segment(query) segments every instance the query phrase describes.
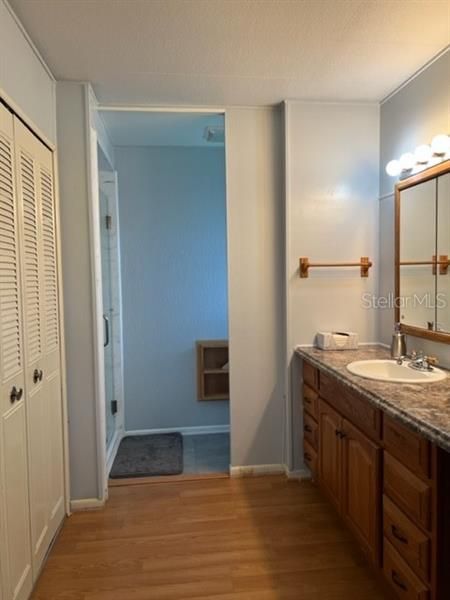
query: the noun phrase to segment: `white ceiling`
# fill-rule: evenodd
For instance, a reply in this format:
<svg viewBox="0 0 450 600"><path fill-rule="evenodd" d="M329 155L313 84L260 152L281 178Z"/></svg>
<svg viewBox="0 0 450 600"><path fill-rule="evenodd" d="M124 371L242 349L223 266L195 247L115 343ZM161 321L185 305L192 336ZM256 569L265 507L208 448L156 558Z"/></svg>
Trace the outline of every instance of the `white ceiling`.
<svg viewBox="0 0 450 600"><path fill-rule="evenodd" d="M207 143L203 136L205 127L224 127L224 117L218 114L166 113L115 111L101 111L101 116L106 126L111 143L115 146L178 146L223 147L224 143Z"/></svg>
<svg viewBox="0 0 450 600"><path fill-rule="evenodd" d="M99 99L106 103L172 105L262 105L276 103L286 98L377 101L384 97L446 46L450 40L450 0L10 0L11 4L57 78L91 81Z"/></svg>

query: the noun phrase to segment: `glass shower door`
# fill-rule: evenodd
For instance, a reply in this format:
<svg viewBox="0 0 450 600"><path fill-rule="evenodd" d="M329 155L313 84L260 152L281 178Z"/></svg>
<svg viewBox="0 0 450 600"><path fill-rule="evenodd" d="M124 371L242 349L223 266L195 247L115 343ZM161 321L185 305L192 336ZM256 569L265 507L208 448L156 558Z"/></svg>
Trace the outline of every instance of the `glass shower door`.
<svg viewBox="0 0 450 600"><path fill-rule="evenodd" d="M103 185L101 181L99 194L100 200L101 257L102 261L102 293L103 297L104 355L105 389L106 447L108 449L116 430L115 415L116 411L115 400L114 355L114 316L113 293L112 254L112 241L113 225L108 196Z"/></svg>

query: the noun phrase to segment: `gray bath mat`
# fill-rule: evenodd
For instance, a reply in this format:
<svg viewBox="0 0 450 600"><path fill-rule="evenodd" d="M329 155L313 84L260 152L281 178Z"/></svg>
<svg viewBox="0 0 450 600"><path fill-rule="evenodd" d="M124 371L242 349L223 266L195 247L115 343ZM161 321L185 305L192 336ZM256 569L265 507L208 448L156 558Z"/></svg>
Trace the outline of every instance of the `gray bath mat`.
<svg viewBox="0 0 450 600"><path fill-rule="evenodd" d="M168 433L125 437L121 442L110 475L113 479L151 476L174 475L183 473L183 439L181 433Z"/></svg>

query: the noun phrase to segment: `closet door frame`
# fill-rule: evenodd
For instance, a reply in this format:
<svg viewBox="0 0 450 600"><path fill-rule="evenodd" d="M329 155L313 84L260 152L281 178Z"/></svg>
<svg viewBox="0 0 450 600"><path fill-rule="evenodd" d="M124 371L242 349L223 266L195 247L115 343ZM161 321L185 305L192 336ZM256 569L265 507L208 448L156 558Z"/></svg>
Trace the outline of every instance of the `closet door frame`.
<svg viewBox="0 0 450 600"><path fill-rule="evenodd" d="M13 99L0 87L0 102L18 118L49 148L52 153L53 174L54 178L56 242L57 275L58 285L60 354L61 390L63 425L62 423L64 455L63 459L64 469L65 511L67 516L71 515L70 498L70 465L69 442L68 413L66 373L66 363L64 317L64 304L62 271L61 246L60 201L59 189L58 154L57 147L34 123Z"/></svg>

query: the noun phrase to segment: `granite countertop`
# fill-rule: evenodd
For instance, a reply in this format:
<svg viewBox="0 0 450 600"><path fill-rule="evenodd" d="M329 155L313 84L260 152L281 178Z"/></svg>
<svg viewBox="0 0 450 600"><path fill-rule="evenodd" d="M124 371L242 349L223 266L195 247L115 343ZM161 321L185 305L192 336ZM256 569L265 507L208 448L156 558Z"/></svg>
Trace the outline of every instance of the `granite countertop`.
<svg viewBox="0 0 450 600"><path fill-rule="evenodd" d="M295 351L299 356L307 359L313 365L336 378L344 385L355 390L370 402L395 418L403 422L445 450L450 452L450 376L439 382L420 384L393 383L366 379L352 374L346 369L346 365L353 361L361 360L390 358L389 351L381 346L363 346L354 351L325 351L315 348L298 346Z"/></svg>

